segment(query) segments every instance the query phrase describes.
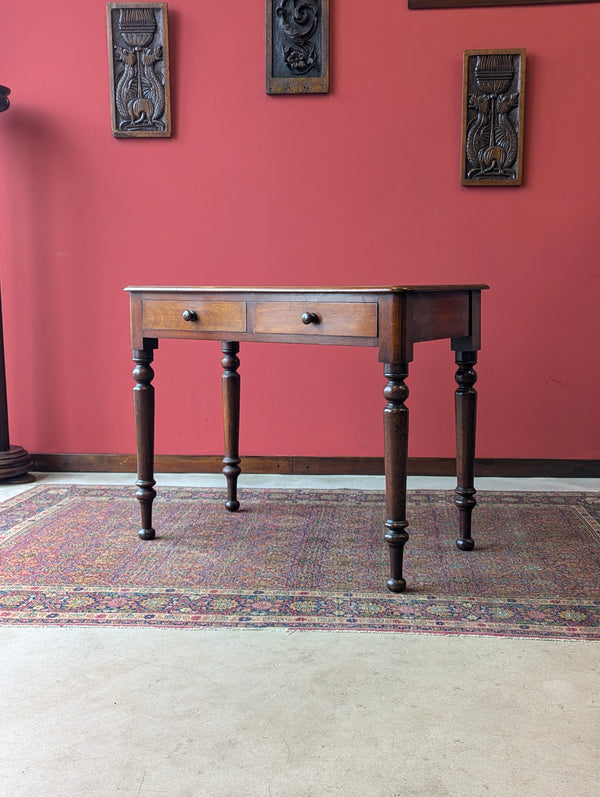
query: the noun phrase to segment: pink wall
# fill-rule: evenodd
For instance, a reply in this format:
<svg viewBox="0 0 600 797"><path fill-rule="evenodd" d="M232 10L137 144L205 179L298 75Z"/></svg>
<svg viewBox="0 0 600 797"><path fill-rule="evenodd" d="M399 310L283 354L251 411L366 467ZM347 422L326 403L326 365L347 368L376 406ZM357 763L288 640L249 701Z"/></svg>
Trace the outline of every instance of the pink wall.
<svg viewBox="0 0 600 797"><path fill-rule="evenodd" d="M600 4L408 12L405 0L331 0L332 87L329 96L275 97L264 94L264 4L238 0L225 3L179 0L170 4L172 83L175 137L170 140L115 140L110 133L105 2L27 0L8 4L2 15L0 82L12 88L12 107L0 117L0 257L12 441L34 452L133 452L127 284L353 284L487 282L492 288L484 297L484 336L479 368L480 414L478 455L485 457L600 458L598 323L600 225L598 221L600 83ZM381 456L382 371L373 349L247 345L242 349L243 405L242 454ZM462 54L466 48L526 47L528 53L524 185L520 188L466 188L459 185ZM219 344L168 341L157 351L158 452L215 454L221 452ZM454 360L446 343L419 344L411 374L411 456L451 456Z"/></svg>

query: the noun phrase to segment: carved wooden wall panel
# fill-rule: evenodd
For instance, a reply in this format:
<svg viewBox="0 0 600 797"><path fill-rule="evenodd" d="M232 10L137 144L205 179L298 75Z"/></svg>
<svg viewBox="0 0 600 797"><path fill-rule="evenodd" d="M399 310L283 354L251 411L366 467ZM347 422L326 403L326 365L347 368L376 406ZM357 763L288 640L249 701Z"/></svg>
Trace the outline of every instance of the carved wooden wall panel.
<svg viewBox="0 0 600 797"><path fill-rule="evenodd" d="M119 3L109 2L107 6L111 112L113 135L117 137L168 137L172 135L171 124L167 4L162 2Z"/></svg>
<svg viewBox="0 0 600 797"><path fill-rule="evenodd" d="M266 0L266 94L328 93L329 89L329 0Z"/></svg>
<svg viewBox="0 0 600 797"><path fill-rule="evenodd" d="M463 73L463 94L461 184L471 186L521 185L522 178L525 83L525 49L511 50L470 50L464 52Z"/></svg>

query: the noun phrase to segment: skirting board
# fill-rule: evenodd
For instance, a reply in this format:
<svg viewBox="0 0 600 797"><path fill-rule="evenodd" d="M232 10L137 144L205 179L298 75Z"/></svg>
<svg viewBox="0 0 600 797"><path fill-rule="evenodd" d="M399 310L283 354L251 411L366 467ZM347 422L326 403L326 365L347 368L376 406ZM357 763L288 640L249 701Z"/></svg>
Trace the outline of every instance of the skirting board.
<svg viewBox="0 0 600 797"><path fill-rule="evenodd" d="M374 457L250 456L242 458L242 470L247 473L328 475L332 474L367 475L383 475L383 458ZM509 477L600 478L600 460L499 459L477 459L475 471L476 476ZM34 472L136 472L136 455L102 454L38 454L31 454ZM218 473L223 469L222 458L217 456L173 455L156 455L155 460L155 472L188 473ZM433 476L455 476L455 461L451 458L408 458L408 475Z"/></svg>

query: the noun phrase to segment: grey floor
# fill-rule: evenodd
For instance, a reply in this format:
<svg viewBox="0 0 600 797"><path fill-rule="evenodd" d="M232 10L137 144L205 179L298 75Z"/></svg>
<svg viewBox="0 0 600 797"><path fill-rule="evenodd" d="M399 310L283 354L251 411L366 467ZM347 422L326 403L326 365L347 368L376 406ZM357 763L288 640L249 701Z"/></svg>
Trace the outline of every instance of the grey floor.
<svg viewBox="0 0 600 797"><path fill-rule="evenodd" d="M282 630L178 630L0 627L0 796L65 797L117 795L308 797L355 795L359 797L406 797L432 795L517 795L585 797L600 796L600 645L592 642L355 633L289 632ZM246 486L382 488L379 477L287 477L245 476ZM600 480L480 480L478 489L600 490ZM39 483L132 484L132 474L43 474ZM158 477L159 484L222 485L222 477L172 474ZM452 479L410 479L409 487L442 488L452 486ZM0 500L29 487L1 486Z"/></svg>

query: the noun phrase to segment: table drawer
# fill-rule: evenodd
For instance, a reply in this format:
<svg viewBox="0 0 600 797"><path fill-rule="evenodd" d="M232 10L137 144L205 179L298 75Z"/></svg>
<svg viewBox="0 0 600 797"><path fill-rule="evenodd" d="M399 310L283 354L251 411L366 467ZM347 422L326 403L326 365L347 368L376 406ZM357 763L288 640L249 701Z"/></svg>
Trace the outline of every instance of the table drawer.
<svg viewBox="0 0 600 797"><path fill-rule="evenodd" d="M300 302L259 302L254 305L254 332L262 334L267 333L278 334L376 338L378 334L378 306L377 302L363 303L319 302L312 303L308 300Z"/></svg>
<svg viewBox="0 0 600 797"><path fill-rule="evenodd" d="M143 328L147 330L157 330L235 332L246 332L246 303L242 301L195 300L191 298L188 300L143 300Z"/></svg>

